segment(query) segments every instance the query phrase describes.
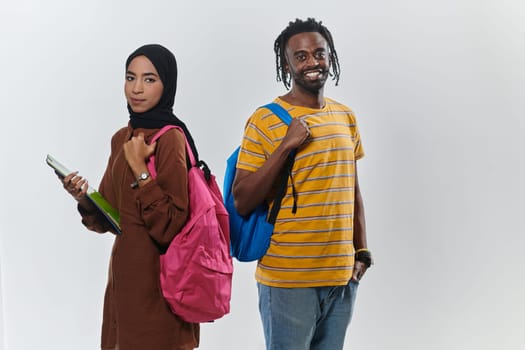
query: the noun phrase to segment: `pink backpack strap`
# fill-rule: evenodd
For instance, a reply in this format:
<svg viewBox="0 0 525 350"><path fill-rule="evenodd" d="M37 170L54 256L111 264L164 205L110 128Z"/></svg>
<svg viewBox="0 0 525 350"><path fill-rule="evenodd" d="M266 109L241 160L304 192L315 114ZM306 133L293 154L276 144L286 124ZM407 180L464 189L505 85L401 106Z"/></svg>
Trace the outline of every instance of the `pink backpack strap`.
<svg viewBox="0 0 525 350"><path fill-rule="evenodd" d="M177 129L183 134L185 141L186 147L186 151L190 161L192 167L196 166L196 161L191 148L185 136L183 129L177 126L171 125L167 125L162 128L155 134L151 140L150 144L157 141L161 136L171 129ZM147 167L150 174L155 180L157 173L155 167L155 156L154 154L150 156L147 162Z"/></svg>

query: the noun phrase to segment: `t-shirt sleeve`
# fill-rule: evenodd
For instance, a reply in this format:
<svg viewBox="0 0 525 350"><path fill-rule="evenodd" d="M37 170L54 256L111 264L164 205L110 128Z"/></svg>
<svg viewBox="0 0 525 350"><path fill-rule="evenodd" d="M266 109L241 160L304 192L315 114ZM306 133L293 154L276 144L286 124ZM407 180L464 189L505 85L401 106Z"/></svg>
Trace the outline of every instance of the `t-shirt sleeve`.
<svg viewBox="0 0 525 350"><path fill-rule="evenodd" d="M353 112L350 112L349 119L350 117L350 123L352 138L354 145L354 160L358 160L364 157L365 154L364 151L358 125L357 124L357 120Z"/></svg>
<svg viewBox="0 0 525 350"><path fill-rule="evenodd" d="M254 172L258 170L265 162L270 154L269 149L271 142L270 138L266 135L264 122L261 117L261 113L257 111L249 118L246 124L237 163L237 168Z"/></svg>

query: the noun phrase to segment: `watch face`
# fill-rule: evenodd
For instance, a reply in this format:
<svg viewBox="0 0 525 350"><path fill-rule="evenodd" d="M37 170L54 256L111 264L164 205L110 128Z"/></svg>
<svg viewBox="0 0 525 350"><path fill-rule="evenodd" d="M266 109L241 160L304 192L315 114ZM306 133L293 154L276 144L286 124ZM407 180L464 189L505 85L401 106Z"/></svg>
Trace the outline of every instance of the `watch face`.
<svg viewBox="0 0 525 350"><path fill-rule="evenodd" d="M140 179L142 180L146 180L149 176L149 174L145 172L140 174Z"/></svg>

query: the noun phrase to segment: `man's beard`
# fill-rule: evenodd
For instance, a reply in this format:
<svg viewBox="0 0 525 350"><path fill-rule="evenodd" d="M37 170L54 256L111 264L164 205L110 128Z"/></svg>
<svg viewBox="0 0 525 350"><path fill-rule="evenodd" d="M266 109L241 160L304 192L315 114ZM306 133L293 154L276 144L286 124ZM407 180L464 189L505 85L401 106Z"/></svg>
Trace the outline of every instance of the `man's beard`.
<svg viewBox="0 0 525 350"><path fill-rule="evenodd" d="M305 77L304 72L314 70L314 69L303 70L302 72L297 72L291 71L291 77L293 82L300 87L305 90L311 93L317 94L324 86L329 75L327 70L319 67L322 71L318 79L314 80L310 80Z"/></svg>

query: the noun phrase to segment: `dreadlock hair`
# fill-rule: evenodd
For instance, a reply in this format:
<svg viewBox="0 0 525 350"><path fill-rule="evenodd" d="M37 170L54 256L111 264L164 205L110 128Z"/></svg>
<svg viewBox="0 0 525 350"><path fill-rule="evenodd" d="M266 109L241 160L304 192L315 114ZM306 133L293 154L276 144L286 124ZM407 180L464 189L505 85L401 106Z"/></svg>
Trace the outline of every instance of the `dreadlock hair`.
<svg viewBox="0 0 525 350"><path fill-rule="evenodd" d="M286 89L289 89L291 85L291 76L286 69L286 64L287 64L285 52L286 46L288 41L293 35L306 32L317 32L321 34L327 42L329 47L329 59L331 72L329 73L333 80L335 80L335 85L337 85L340 77L340 67L332 36L329 30L323 25L321 21L317 22L314 18L309 18L305 21L296 18L295 22L290 21L288 27L283 30L274 42L274 51L276 55L276 61L277 81L282 81Z"/></svg>

